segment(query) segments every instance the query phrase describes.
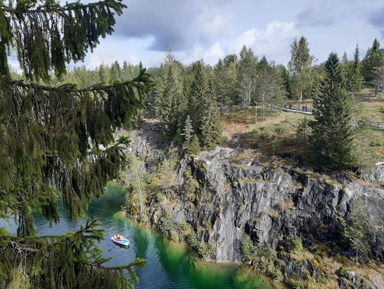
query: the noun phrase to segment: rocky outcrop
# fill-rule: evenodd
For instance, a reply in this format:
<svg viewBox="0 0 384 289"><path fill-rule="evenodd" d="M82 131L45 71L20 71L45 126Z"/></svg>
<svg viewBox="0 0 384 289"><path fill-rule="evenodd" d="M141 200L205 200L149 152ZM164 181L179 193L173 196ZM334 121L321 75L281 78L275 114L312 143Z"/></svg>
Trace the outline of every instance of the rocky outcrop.
<svg viewBox="0 0 384 289"><path fill-rule="evenodd" d="M199 239L213 245L211 259L218 262L241 262L241 244L245 233L256 243L266 243L276 247L289 239L302 238L304 242L313 239L320 242L332 242L342 250L349 250L342 247L342 233L345 220L358 198L362 198L367 206L369 215L371 226L377 226L384 217L384 189L379 187L363 185L357 180L353 181L345 175L322 175L306 171L293 165L288 165L285 160L279 159L264 160L252 157L252 152L249 158L236 160L237 155L247 153L229 149L216 149L215 151L202 153L182 160L178 173L178 186L171 199L180 201L171 210L175 218L177 228L177 220L184 220L193 226ZM194 199L188 196L184 178L188 169L199 184L199 188ZM376 258L383 259L383 240L377 238L371 245ZM150 210L153 222L159 219L152 216L159 216L160 207L153 206Z"/></svg>
<svg viewBox="0 0 384 289"><path fill-rule="evenodd" d="M384 182L384 162L379 162L375 164L375 165L372 169L370 175L369 173L368 179L369 181L383 184Z"/></svg>
<svg viewBox="0 0 384 289"><path fill-rule="evenodd" d="M267 244L273 248L288 252L293 240L300 240L304 246L316 252L316 247L312 244L326 244L332 253L353 257L353 251L342 235L347 219L359 198L366 205L369 224L372 228L379 228L384 217L384 163L379 163L373 168L368 181L364 182L342 173L332 174L319 174L300 166L290 159L260 156L255 151L224 148L218 148L212 151L204 152L194 156L185 156L180 162L174 187L168 192L166 205L155 197L149 201L148 216L152 225L160 227L164 216L170 216L176 231L186 223L191 226L199 242L209 244L210 252L205 258L217 262L242 262L242 245L245 235L249 235L254 244ZM154 140L145 133L135 135L136 140L131 147L146 163L152 163L154 157L157 162L166 156L159 135ZM313 265L314 261L303 260L299 262L292 262L286 259L284 274L288 276L317 276L319 269ZM376 260L384 260L384 242L382 234L373 234L369 241L370 249L370 257ZM359 275L354 279L344 272L338 275L340 288L354 288L354 284L366 279ZM366 288L377 288L368 284Z"/></svg>

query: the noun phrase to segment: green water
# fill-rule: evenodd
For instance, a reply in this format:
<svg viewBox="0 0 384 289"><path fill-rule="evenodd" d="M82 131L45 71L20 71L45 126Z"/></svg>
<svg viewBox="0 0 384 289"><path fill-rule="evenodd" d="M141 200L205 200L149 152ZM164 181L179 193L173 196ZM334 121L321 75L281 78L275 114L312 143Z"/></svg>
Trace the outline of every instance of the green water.
<svg viewBox="0 0 384 289"><path fill-rule="evenodd" d="M274 288L262 278L256 277L245 272L235 265L218 265L214 263L196 262L191 257L185 247L173 244L164 239L152 230L138 226L124 217L119 211L125 199L124 193L119 186L108 185L105 196L92 202L87 213L87 217L96 218L101 222L101 228L105 230L104 234L105 240L99 244L103 251L105 257L113 257L107 265L120 265L129 263L138 257L147 259L146 267L135 269L141 283L134 288L163 289L173 288L188 289L270 289ZM50 227L48 222L39 215L35 215L37 231L41 234L60 234L76 230L84 220L78 222L70 221L68 215L62 209L60 223ZM120 233L130 239L132 245L127 249L118 247L109 240L114 233Z"/></svg>

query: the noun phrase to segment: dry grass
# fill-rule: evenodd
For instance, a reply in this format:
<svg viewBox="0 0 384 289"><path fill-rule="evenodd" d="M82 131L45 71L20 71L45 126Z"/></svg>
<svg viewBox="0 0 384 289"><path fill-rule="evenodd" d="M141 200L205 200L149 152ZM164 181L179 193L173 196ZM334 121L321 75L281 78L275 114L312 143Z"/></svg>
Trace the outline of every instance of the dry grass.
<svg viewBox="0 0 384 289"><path fill-rule="evenodd" d="M240 123L244 118L237 116L240 112L237 110L228 112L227 118L223 122L225 140L224 145L231 147L240 147L246 149L256 149L264 155L272 155L288 153L291 154L302 155L303 151L304 143L296 137L296 132L299 125L306 116L301 114L280 112L274 112L267 115L263 121L258 120L258 123Z"/></svg>
<svg viewBox="0 0 384 289"><path fill-rule="evenodd" d="M231 140L235 137L242 134L249 133L253 131L258 129L262 129L268 127L273 127L277 128L284 123L289 126L296 127L306 116L302 114L292 113L287 113L279 111L275 112L269 112L262 121L260 114L256 124L255 119L254 113L256 109L252 108L249 111L249 116L247 122L245 121L244 109L237 108L232 108L227 111L223 118L223 135L227 140Z"/></svg>

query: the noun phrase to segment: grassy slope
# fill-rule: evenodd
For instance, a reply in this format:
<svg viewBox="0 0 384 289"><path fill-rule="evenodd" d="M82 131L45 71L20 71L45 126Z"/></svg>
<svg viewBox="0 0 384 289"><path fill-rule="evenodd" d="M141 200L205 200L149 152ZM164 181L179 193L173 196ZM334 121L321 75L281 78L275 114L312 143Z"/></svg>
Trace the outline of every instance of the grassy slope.
<svg viewBox="0 0 384 289"><path fill-rule="evenodd" d="M260 153L271 155L278 154L280 155L288 153L301 158L304 157L305 140L299 137L296 132L299 125L305 118L312 119L312 116L298 113L291 113L279 111L266 111L264 119L261 119L261 108L258 106L258 119L256 124L255 119L255 107L249 109L247 122L245 111L240 108L232 108L226 112L223 118L223 124L224 146L235 147L240 147L246 149L257 149ZM379 160L384 160L384 130L378 130L370 129L360 136L360 140L357 136L355 144L356 152L359 157L363 154L363 160L359 159L359 163L363 162L365 167L370 167ZM368 91L364 91L356 94L356 118L363 116L373 122L384 122L384 94L376 98ZM311 103L307 102L308 107L311 107Z"/></svg>

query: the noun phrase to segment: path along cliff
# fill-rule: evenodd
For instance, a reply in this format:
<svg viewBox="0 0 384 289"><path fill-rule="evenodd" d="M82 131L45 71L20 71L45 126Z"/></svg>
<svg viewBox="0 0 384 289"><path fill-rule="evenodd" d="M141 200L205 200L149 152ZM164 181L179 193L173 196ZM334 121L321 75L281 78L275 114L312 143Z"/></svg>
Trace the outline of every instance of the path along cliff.
<svg viewBox="0 0 384 289"><path fill-rule="evenodd" d="M175 169L174 178L169 180L170 186L161 198L153 194L148 196L145 213L148 221L152 226L162 229L163 234L177 241L185 241L205 259L217 262L241 262L245 260L244 251L244 239L249 238L255 248L267 248L276 254L276 258L272 256L258 255L264 262L252 261L257 268L266 272L276 279L297 287L314 278L339 287L323 287L327 288L384 288L383 276L384 268L384 237L382 233L382 221L384 217L384 163L377 163L364 181L344 173L323 174L314 172L289 158L260 155L257 151L218 147L214 150L200 153L196 155L182 155ZM142 163L142 168L150 171L170 154L170 150L161 139L156 124L147 122L142 125L141 129L129 134L132 140L130 149ZM363 271L351 261L356 255L350 240L346 240L344 231L348 224L351 213L358 203L358 199L363 203L367 216L367 225L370 229L366 237L367 256L370 260ZM128 211L130 216L135 218L135 214Z"/></svg>

